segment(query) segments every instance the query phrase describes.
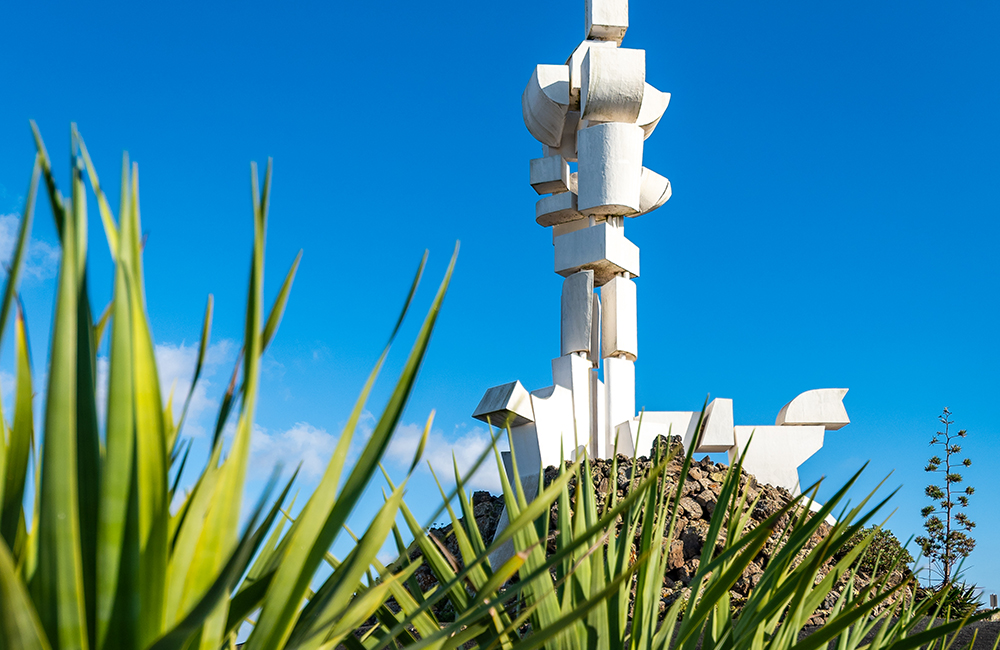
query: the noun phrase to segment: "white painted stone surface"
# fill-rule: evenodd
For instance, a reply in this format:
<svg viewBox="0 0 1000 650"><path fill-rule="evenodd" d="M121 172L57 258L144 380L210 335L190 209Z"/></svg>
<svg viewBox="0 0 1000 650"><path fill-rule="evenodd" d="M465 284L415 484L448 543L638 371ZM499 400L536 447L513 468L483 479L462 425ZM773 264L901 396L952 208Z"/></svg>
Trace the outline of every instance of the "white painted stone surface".
<svg viewBox="0 0 1000 650"><path fill-rule="evenodd" d="M844 388L834 388L832 389L814 389L800 394L781 409L776 419L775 425L821 425L827 430L837 430L850 423L849 417L843 404L843 399L849 390Z"/></svg>
<svg viewBox="0 0 1000 650"><path fill-rule="evenodd" d="M560 236L590 227L589 221L580 214L579 218L569 221L553 225L551 229L552 233L552 242L555 246L556 239Z"/></svg>
<svg viewBox="0 0 1000 650"><path fill-rule="evenodd" d="M616 357L624 354L630 361L635 361L638 355L637 332L637 297L636 286L634 282L621 276L616 276L600 287L600 294L603 318L602 327L602 357Z"/></svg>
<svg viewBox="0 0 1000 650"><path fill-rule="evenodd" d="M570 85L569 90L570 110L579 111L582 82L582 66L584 58L590 49L599 47L610 48L616 48L618 43L599 40L584 40L580 44L569 57L566 62L570 72Z"/></svg>
<svg viewBox="0 0 1000 650"><path fill-rule="evenodd" d="M584 356L572 354L552 360L552 368L553 380L556 385L569 389L572 397L571 410L564 415L566 421L563 426L563 443L565 451L565 458L569 460L571 452L580 444L587 444L591 434L591 403L590 396L592 363ZM552 464L558 464L560 458L554 455Z"/></svg>
<svg viewBox="0 0 1000 650"><path fill-rule="evenodd" d="M628 0L586 0L585 5L586 38L613 41L620 44L624 37L628 27Z"/></svg>
<svg viewBox="0 0 1000 650"><path fill-rule="evenodd" d="M600 296L593 292L591 296L592 304L592 323L590 348L588 356L595 369L598 367L602 357L601 350L602 315L601 300Z"/></svg>
<svg viewBox="0 0 1000 650"><path fill-rule="evenodd" d="M640 213L632 216L638 216L647 214L660 207L671 197L672 193L671 185L669 180L657 173L643 166L641 174L640 205Z"/></svg>
<svg viewBox="0 0 1000 650"><path fill-rule="evenodd" d="M758 482L783 487L793 494L800 493L798 467L820 449L823 445L825 428L821 425L812 426L734 426L735 446L729 451L730 463L734 463L746 448L746 455L742 469L755 476ZM754 439L750 443L751 433Z"/></svg>
<svg viewBox="0 0 1000 650"><path fill-rule="evenodd" d="M612 358L603 359L607 422L606 430L614 432L618 425L633 419L636 415L635 398L635 367L633 362L626 359Z"/></svg>
<svg viewBox="0 0 1000 650"><path fill-rule="evenodd" d="M560 354L564 356L578 352L589 353L592 344L594 280L593 270L586 270L568 276L563 283L561 302L561 349Z"/></svg>
<svg viewBox="0 0 1000 650"><path fill-rule="evenodd" d="M473 414L474 418L499 428L522 426L533 421L530 399L528 392L518 380L509 383L494 387L487 390Z"/></svg>
<svg viewBox="0 0 1000 650"><path fill-rule="evenodd" d="M522 110L524 121L530 133L541 143L553 147L560 147L567 112L569 108L569 67L564 65L537 65L522 96Z"/></svg>
<svg viewBox="0 0 1000 650"><path fill-rule="evenodd" d="M643 129L646 139L652 134L669 104L670 98L670 93L662 92L658 90L647 82L644 86L642 104L636 122Z"/></svg>
<svg viewBox="0 0 1000 650"><path fill-rule="evenodd" d="M633 277L639 277L639 251L637 246L625 238L623 230L603 222L590 227L584 228L556 237L554 241L555 251L555 272L564 277L583 269L592 269L595 273L595 286L602 286L618 274L626 271Z"/></svg>
<svg viewBox="0 0 1000 650"><path fill-rule="evenodd" d="M577 137L578 152L579 210L586 215L607 215L624 216L639 212L643 145L644 133L640 126L612 122L593 125L579 131Z"/></svg>
<svg viewBox="0 0 1000 650"><path fill-rule="evenodd" d="M606 416L605 412L606 406L605 387L599 376L599 369L595 367L590 370L591 378L591 440L590 453L597 458L608 458L610 447L607 440L606 429Z"/></svg>
<svg viewBox="0 0 1000 650"><path fill-rule="evenodd" d="M645 51L634 49L590 48L584 57L581 69L581 92L580 99L581 119L591 122L621 122L631 124L637 121L642 103L645 83Z"/></svg>
<svg viewBox="0 0 1000 650"><path fill-rule="evenodd" d="M543 156L556 155L561 155L566 161L571 162L577 161L577 156L576 133L579 127L580 121L580 114L577 106L577 110L568 110L564 119L561 142L558 147L551 147L547 145L543 145Z"/></svg>
<svg viewBox="0 0 1000 650"><path fill-rule="evenodd" d="M732 399L716 398L706 407L705 416L699 441L695 453L716 453L729 451L735 444L733 406Z"/></svg>
<svg viewBox="0 0 1000 650"><path fill-rule="evenodd" d="M636 436L636 450L639 455L648 455L653 443L657 436L680 436L685 449L695 440L700 412L682 411L645 411L635 418L632 426Z"/></svg>
<svg viewBox="0 0 1000 650"><path fill-rule="evenodd" d="M542 465L523 465L522 473L537 474L537 468L552 465L558 465L560 458L568 458L575 446L577 424L572 421L573 405L572 390L562 385L555 385L531 392L532 407L535 418L536 447ZM589 431L584 430L581 436L585 440ZM520 458L518 454L518 464L522 466ZM520 449L515 449L516 453L520 454Z"/></svg>
<svg viewBox="0 0 1000 650"><path fill-rule="evenodd" d="M578 200L577 194L573 192L562 192L541 198L536 204L536 223L546 227L583 219L583 215L577 210Z"/></svg>
<svg viewBox="0 0 1000 650"><path fill-rule="evenodd" d="M570 169L568 163L559 155L553 155L530 160L530 183L532 187L539 195L566 192L570 189Z"/></svg>

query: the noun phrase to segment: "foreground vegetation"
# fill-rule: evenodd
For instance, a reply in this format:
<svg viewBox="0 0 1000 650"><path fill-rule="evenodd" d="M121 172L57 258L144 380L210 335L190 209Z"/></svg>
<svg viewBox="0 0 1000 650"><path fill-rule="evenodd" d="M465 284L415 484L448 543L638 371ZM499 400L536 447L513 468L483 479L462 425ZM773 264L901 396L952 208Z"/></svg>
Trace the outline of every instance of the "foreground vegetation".
<svg viewBox="0 0 1000 650"><path fill-rule="evenodd" d="M590 482L588 459L568 465L529 502L522 485L508 482L495 446L479 462L495 462L501 475L509 524L487 543L480 535L457 467L455 492L441 496L459 544L461 564L431 538L404 502L407 476L397 486L390 478L384 504L343 560L328 552L378 468L415 380L454 266L453 257L390 398L356 462L346 462L358 420L422 275L422 262L389 342L364 386L320 483L294 520L282 516L293 480L279 486L276 475L240 533L239 524L262 356L276 332L299 264L295 259L270 310L263 305L264 251L272 168L251 175L254 237L242 352L217 419L211 455L188 491L178 491L190 447L183 437L184 412L174 421L172 400L161 393L145 303L137 168L124 161L117 219L80 136L73 128L69 196L59 192L41 136L35 131L38 154L0 309L0 337L13 313L17 373L12 421L0 415L0 648L213 649L233 646L242 627L247 648L462 648L677 648L815 650L834 640L840 650L860 649L864 635L884 620L869 648L907 650L943 640L971 618L918 629L922 616L940 616L940 599L879 609L903 584L872 583L859 592L844 588L825 627L800 641L797 634L837 583L853 581L852 565L872 542L874 532L840 552L877 514L886 502L845 510L821 543L804 550L825 516L833 512L855 481L848 482L815 516L806 516L809 496L799 496L759 524L751 526L736 464L727 475L717 502L706 543L688 596L661 610L660 590L668 556L663 541L676 524L683 484L663 481L671 451L659 448L648 471L633 473L627 495L598 504ZM43 183L60 236L61 252L40 445L32 409L33 383L24 314L17 300L17 287L39 187ZM114 300L95 321L87 293L87 181L95 197L115 270ZM728 597L734 583L775 532L784 540L735 618ZM95 372L98 349L107 336L110 353L105 426L99 424ZM191 392L198 379L213 316L209 298ZM376 555L391 534L401 559L385 567ZM439 586L423 593L413 575L426 562ZM410 561L398 515L423 555ZM237 429L224 454L222 428L233 418ZM440 621L435 613L448 602L453 620ZM512 544L506 560L494 567L490 560ZM550 527L551 504L558 504L556 524ZM419 465L422 442L409 471Z"/></svg>

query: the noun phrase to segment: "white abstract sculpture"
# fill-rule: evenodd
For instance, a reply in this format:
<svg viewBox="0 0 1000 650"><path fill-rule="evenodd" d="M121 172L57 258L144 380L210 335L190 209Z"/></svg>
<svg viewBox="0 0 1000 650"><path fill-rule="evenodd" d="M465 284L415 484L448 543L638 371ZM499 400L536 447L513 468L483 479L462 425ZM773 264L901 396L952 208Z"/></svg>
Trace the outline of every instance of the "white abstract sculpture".
<svg viewBox="0 0 1000 650"><path fill-rule="evenodd" d="M642 165L644 141L652 134L669 104L670 95L646 83L645 51L619 47L628 28L628 0L585 0L585 39L562 65L536 65L521 99L526 129L542 144L542 156L530 161L529 184L541 196L536 205L536 223L553 229L555 272L565 278L561 295L560 357L552 361L553 386L529 392L517 381L489 389L472 416L497 427L510 427L512 444L522 478L536 476L543 467L577 457L582 450L601 459L617 453L645 454L659 434L680 436L686 448L694 444L696 453L729 453L731 460L746 451L744 468L763 482L799 491L797 467L822 447L825 430L836 430L850 422L842 401L848 389L807 390L784 406L771 426L734 426L732 399L715 399L707 407L699 429L700 411L635 412L635 363L638 357L636 278L640 271L638 247L624 236L625 218L648 214L663 205L672 196L670 181Z"/></svg>

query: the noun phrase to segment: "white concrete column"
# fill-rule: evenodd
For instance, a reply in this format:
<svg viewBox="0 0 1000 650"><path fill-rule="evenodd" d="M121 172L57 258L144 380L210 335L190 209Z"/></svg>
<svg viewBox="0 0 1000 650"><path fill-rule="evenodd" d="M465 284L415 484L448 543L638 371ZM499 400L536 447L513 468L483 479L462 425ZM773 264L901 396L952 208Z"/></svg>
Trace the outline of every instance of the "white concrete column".
<svg viewBox="0 0 1000 650"><path fill-rule="evenodd" d="M615 357L608 357L603 360L604 368L604 387L606 399L606 411L607 424L606 429L612 437L609 441L609 447L614 444L613 436L616 429L620 424L630 421L636 416L635 393L635 371L634 362L625 358Z"/></svg>
<svg viewBox="0 0 1000 650"><path fill-rule="evenodd" d="M589 354L592 344L594 271L584 270L571 275L564 280L561 301L561 347L560 356L580 352Z"/></svg>
<svg viewBox="0 0 1000 650"><path fill-rule="evenodd" d="M602 308L602 357L617 357L623 355L634 362L638 356L637 335L637 293L635 283L622 275L618 275L602 286L600 291Z"/></svg>
<svg viewBox="0 0 1000 650"><path fill-rule="evenodd" d="M578 159L578 199L579 211L586 215L607 215L622 216L640 212L640 205L644 130L638 125L615 122L591 125L577 133Z"/></svg>

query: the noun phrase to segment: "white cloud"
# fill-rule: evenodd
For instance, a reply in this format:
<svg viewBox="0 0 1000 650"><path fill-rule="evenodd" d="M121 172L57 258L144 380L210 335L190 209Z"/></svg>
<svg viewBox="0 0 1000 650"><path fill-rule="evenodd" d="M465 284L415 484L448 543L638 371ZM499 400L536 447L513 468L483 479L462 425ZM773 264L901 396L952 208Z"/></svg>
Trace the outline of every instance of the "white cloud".
<svg viewBox="0 0 1000 650"><path fill-rule="evenodd" d="M38 280L43 280L54 277L57 271L60 253L58 248L40 240L33 238L29 240L23 268L23 277ZM20 217L16 214L2 214L0 218L0 260L6 265L10 263L17 240Z"/></svg>
<svg viewBox="0 0 1000 650"><path fill-rule="evenodd" d="M453 454L461 473L464 478L490 443L489 432L478 426L460 433L457 438L449 439L439 430L432 429L429 434L422 461L423 467L429 462L442 483L453 484L454 471L453 466ZM386 453L386 459L400 467L408 468L412 462L423 433L424 426L416 424L403 424L396 428ZM500 482L495 460L491 452L486 458L474 475L466 478L465 486L469 489L484 489L498 495L501 490Z"/></svg>
<svg viewBox="0 0 1000 650"><path fill-rule="evenodd" d="M229 382L228 369L235 361L236 345L232 340L224 340L208 345L200 378L192 397L185 425L185 434L191 436L204 435L213 424L221 398L225 385L216 386L211 378L221 366L228 370L223 382ZM163 343L155 345L155 353L164 401L174 387L173 408L175 419L180 417L184 402L190 389L199 348L197 344L182 344Z"/></svg>
<svg viewBox="0 0 1000 650"><path fill-rule="evenodd" d="M306 422L300 422L285 431L271 433L256 425L251 440L251 450L250 469L251 475L268 476L276 465L282 465L285 470L293 470L301 464L300 477L308 481L321 477L332 455L338 439L322 428L318 428Z"/></svg>

